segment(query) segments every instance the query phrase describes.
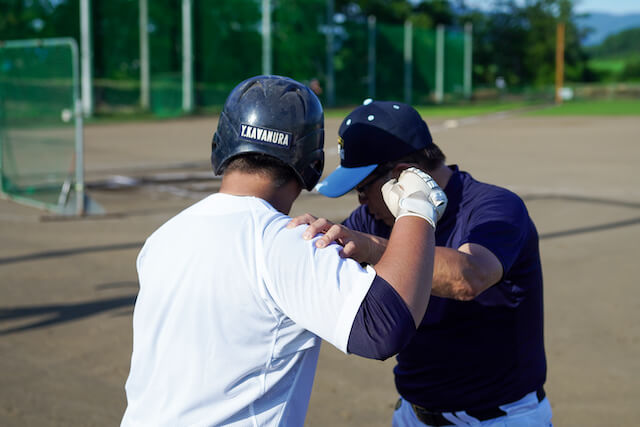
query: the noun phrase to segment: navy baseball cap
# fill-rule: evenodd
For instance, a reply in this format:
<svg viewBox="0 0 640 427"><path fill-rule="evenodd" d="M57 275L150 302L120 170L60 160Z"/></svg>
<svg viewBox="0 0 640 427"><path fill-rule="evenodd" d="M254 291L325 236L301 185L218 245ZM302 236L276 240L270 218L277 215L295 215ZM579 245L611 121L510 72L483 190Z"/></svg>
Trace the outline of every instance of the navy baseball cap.
<svg viewBox="0 0 640 427"><path fill-rule="evenodd" d="M338 132L338 140L341 164L314 188L326 197L340 197L356 186L381 164L399 159L411 153L434 144L427 125L413 107L404 103L389 101L368 101L353 110L343 121Z"/></svg>

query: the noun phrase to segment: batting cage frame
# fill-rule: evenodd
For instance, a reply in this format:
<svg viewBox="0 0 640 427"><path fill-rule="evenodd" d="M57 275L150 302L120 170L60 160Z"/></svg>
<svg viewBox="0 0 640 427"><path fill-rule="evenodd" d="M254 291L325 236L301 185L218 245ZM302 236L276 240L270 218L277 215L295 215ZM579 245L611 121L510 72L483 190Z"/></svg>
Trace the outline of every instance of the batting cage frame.
<svg viewBox="0 0 640 427"><path fill-rule="evenodd" d="M85 193L84 166L83 116L79 77L79 58L77 42L72 38L50 38L0 41L0 196L61 215L79 215L103 213L103 209Z"/></svg>

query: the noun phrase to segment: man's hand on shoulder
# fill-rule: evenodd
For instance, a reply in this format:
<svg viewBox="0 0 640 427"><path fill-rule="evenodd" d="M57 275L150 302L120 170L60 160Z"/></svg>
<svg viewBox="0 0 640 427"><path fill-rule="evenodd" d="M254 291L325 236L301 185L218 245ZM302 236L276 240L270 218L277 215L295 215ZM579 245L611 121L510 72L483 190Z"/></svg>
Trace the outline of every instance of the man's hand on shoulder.
<svg viewBox="0 0 640 427"><path fill-rule="evenodd" d="M334 242L343 247L339 254L346 258L351 258L361 263L373 264L377 263L386 247L387 240L379 237L352 230L340 224L336 224L325 218L318 218L308 213L293 218L287 226L287 228L292 228L305 224L308 226L302 237L308 240L322 234L315 242L315 247L323 248Z"/></svg>

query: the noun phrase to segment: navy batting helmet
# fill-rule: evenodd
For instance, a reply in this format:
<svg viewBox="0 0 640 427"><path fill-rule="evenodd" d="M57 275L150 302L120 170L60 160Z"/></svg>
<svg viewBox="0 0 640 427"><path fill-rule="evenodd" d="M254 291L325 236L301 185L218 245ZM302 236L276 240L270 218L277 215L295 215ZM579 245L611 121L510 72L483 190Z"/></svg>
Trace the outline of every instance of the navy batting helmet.
<svg viewBox="0 0 640 427"><path fill-rule="evenodd" d="M234 88L226 100L212 143L211 161L215 174L220 175L231 158L246 153L260 153L274 157L282 161L293 169L307 190L311 190L317 183L322 173L324 165L324 119L322 106L314 93L304 85L287 77L275 76L257 76L244 81Z"/></svg>

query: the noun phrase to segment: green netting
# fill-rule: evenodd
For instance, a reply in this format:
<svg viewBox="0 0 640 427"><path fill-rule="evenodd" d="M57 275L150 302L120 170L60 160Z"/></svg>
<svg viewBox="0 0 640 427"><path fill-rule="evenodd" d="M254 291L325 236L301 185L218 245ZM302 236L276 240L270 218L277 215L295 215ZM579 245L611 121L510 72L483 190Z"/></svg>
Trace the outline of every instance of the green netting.
<svg viewBox="0 0 640 427"><path fill-rule="evenodd" d="M444 72L444 89L445 93L455 96L462 96L464 91L464 33L459 31L445 31L445 49Z"/></svg>
<svg viewBox="0 0 640 427"><path fill-rule="evenodd" d="M197 108L219 109L232 88L242 80L262 73L263 53L261 2L256 0L192 0L193 106ZM97 114L115 111L137 111L141 106L140 59L140 0L111 0L107 2L91 2L92 75L94 110ZM306 83L317 78L323 90L319 98L327 104L327 0L272 0L271 29L272 73L289 76ZM182 0L148 0L148 28L150 79L150 110L158 116L177 116L183 114ZM366 17L349 17L335 13L333 28L333 58L335 101L337 105L353 105L370 96L370 67L369 58L370 34ZM405 100L404 26L384 23L384 17L379 17L374 34L376 51L374 98ZM432 103L435 86L435 33L433 29L413 28L413 65L411 71L412 104ZM444 74L444 91L447 96L463 94L464 37L461 31L445 31ZM65 0L57 5L53 17L43 16L47 21L47 30L64 35L79 37L79 0Z"/></svg>
<svg viewBox="0 0 640 427"><path fill-rule="evenodd" d="M368 64L367 60L368 50L368 29L366 23L352 23L348 22L339 26L336 32L334 52L334 67L336 98L337 104L341 105L358 104L368 97Z"/></svg>
<svg viewBox="0 0 640 427"><path fill-rule="evenodd" d="M28 198L49 205L58 205L63 186L70 184L74 177L75 165L74 155L75 151L74 88L72 46L68 43L50 46L35 45L18 47L0 46L0 177L2 192L11 196Z"/></svg>
<svg viewBox="0 0 640 427"><path fill-rule="evenodd" d="M260 74L262 63L261 55L262 49L262 40L258 24L261 19L260 3L254 0L218 0L214 2L207 0L194 0L194 44L195 60L194 65L195 77L196 104L203 107L218 106L223 104L229 92L242 80Z"/></svg>
<svg viewBox="0 0 640 427"><path fill-rule="evenodd" d="M98 112L106 112L128 110L138 107L140 98L139 39L138 33L139 21L138 0L91 1L93 58L93 88L94 110Z"/></svg>
<svg viewBox="0 0 640 427"><path fill-rule="evenodd" d="M150 62L150 93L151 109L157 116L174 116L182 114L182 33L181 0L154 0L148 2L149 8L149 40Z"/></svg>
<svg viewBox="0 0 640 427"><path fill-rule="evenodd" d="M314 78L319 80L321 87L326 87L326 0L290 0L286 2L280 2L273 13L273 73L287 76L307 84ZM324 94L320 92L320 98L324 100Z"/></svg>
<svg viewBox="0 0 640 427"><path fill-rule="evenodd" d="M404 26L382 24L378 24L376 37L376 98L381 99L403 101L404 97Z"/></svg>
<svg viewBox="0 0 640 427"><path fill-rule="evenodd" d="M435 31L430 29L414 28L413 33L413 65L412 74L413 78L412 91L412 104L426 104L432 101L431 97L435 87L435 70L436 40Z"/></svg>

